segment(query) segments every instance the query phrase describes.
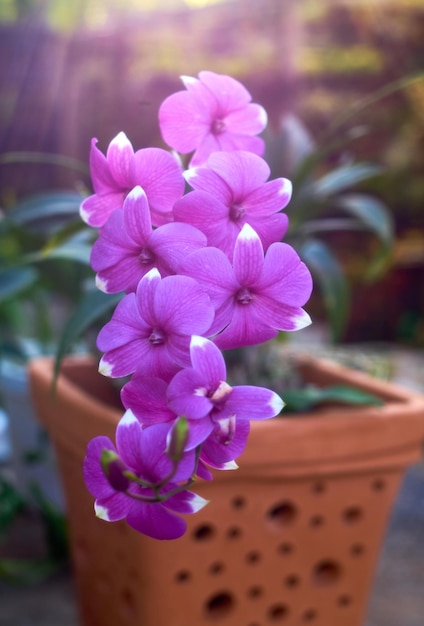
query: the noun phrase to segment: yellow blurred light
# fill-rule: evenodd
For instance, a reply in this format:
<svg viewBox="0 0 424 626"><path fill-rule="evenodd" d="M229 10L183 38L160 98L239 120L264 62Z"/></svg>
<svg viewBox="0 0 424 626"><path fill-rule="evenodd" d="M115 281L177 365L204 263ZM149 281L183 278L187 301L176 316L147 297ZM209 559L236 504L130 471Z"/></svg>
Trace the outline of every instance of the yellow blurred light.
<svg viewBox="0 0 424 626"><path fill-rule="evenodd" d="M229 1L227 0L184 0L185 4L190 8L203 8L207 6L221 3Z"/></svg>

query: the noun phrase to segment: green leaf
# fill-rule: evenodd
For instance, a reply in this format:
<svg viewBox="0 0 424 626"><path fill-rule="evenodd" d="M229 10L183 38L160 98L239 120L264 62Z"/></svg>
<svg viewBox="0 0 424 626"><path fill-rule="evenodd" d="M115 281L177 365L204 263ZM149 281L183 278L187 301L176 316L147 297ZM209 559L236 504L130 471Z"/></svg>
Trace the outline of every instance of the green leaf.
<svg viewBox="0 0 424 626"><path fill-rule="evenodd" d="M308 190L308 195L316 198L321 201L352 187L361 182L382 173L384 168L374 164L360 163L355 164L345 165L332 171L309 185Z"/></svg>
<svg viewBox="0 0 424 626"><path fill-rule="evenodd" d="M393 218L385 204L379 200L371 196L364 194L347 194L338 197L336 201L338 206L352 215L371 232L378 237L381 242L381 246L369 263L362 279L366 282L371 282L383 274L387 269L391 260L394 241L394 223Z"/></svg>
<svg viewBox="0 0 424 626"><path fill-rule="evenodd" d="M115 307L122 298L124 294L106 294L96 289L88 291L77 307L68 321L61 336L56 353L55 372L55 378L59 371L61 361L64 355L68 352L70 348L92 324L99 321L110 309Z"/></svg>
<svg viewBox="0 0 424 626"><path fill-rule="evenodd" d="M24 500L14 486L7 482L4 478L0 477L0 540L6 534L17 515L22 509L24 505Z"/></svg>
<svg viewBox="0 0 424 626"><path fill-rule="evenodd" d="M73 216L78 217L79 213L79 207L83 199L82 194L72 191L66 191L62 192L48 192L34 195L19 202L10 209L8 209L7 214L10 220L17 224L23 225L45 219L50 219L54 217Z"/></svg>
<svg viewBox="0 0 424 626"><path fill-rule="evenodd" d="M37 559L22 559L0 558L0 578L9 584L30 585L38 583L48 578L63 565L52 559L35 560Z"/></svg>
<svg viewBox="0 0 424 626"><path fill-rule="evenodd" d="M299 254L309 268L321 291L324 303L327 313L334 342L338 340L342 335L347 319L350 302L350 290L340 265L336 258L325 244L318 240L314 239L309 239L302 244L298 250Z"/></svg>
<svg viewBox="0 0 424 626"><path fill-rule="evenodd" d="M350 128L343 136L338 136L334 139L321 144L318 148L308 155L299 163L291 177L293 185L293 193L295 198L298 189L302 189L308 180L312 178L313 171L319 164L324 162L327 157L331 154L346 148L351 143L367 134L369 132L364 126Z"/></svg>
<svg viewBox="0 0 424 626"><path fill-rule="evenodd" d="M356 388L344 386L337 386L325 388L316 387L311 385L302 389L290 390L285 391L282 395L286 404L282 416L286 412L299 412L309 410L325 402L332 402L353 405L380 406L383 404L382 400L376 396L362 391Z"/></svg>
<svg viewBox="0 0 424 626"><path fill-rule="evenodd" d="M67 520L65 514L54 505L43 493L38 484L31 485L31 492L38 507L43 520L45 534L49 552L49 557L57 562L64 562L69 557L69 550L68 529Z"/></svg>
<svg viewBox="0 0 424 626"><path fill-rule="evenodd" d="M91 246L79 242L69 241L56 247L44 249L39 255L37 260L56 259L62 259L74 261L81 263L85 265L90 265Z"/></svg>
<svg viewBox="0 0 424 626"><path fill-rule="evenodd" d="M35 283L38 278L38 272L34 269L30 267L23 267L19 268L13 268L2 271L0 271L0 301L2 301L15 296Z"/></svg>
<svg viewBox="0 0 424 626"><path fill-rule="evenodd" d="M336 198L336 204L341 208L357 219L366 226L368 230L374 233L387 247L393 243L394 235L394 225L392 216L384 203L374 197L364 194L346 194Z"/></svg>

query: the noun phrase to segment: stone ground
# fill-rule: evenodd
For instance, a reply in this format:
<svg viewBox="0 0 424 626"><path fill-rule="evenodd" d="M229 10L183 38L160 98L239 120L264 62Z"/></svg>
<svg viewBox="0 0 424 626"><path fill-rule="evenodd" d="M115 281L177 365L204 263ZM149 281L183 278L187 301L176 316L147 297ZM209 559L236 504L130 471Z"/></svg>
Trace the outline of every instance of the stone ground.
<svg viewBox="0 0 424 626"><path fill-rule="evenodd" d="M423 626L424 622L424 463L419 463L411 468L407 473L391 518L383 546L372 592L365 626ZM71 573L67 570L54 576L46 582L27 587L14 587L0 582L0 626L79 626L73 591ZM424 390L424 352L397 351L391 373L394 379L408 386ZM21 535L24 543L34 539ZM327 626L344 626L340 624Z"/></svg>

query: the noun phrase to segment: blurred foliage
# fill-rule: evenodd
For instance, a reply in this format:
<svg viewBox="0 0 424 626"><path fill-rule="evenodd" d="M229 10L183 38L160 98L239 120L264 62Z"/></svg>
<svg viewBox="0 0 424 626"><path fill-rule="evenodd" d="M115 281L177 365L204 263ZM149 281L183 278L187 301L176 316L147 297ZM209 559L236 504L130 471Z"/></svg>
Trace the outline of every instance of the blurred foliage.
<svg viewBox="0 0 424 626"><path fill-rule="evenodd" d="M272 177L287 175L293 182L293 197L286 210L290 218L289 229L284 239L291 243L309 267L314 277L314 282L322 297L333 341L340 340L345 329L350 310L350 281L345 268L335 251L324 237L329 233L349 232L355 247L356 256L362 260L362 280L371 281L379 277L389 266L394 238L393 218L389 209L377 198L362 190L361 185L383 174L382 168L375 164L355 161L351 153L350 144L362 134L362 129L355 129L345 136L336 134L327 144L317 147L301 121L291 115L284 120L281 131L278 135L268 137L266 157L271 167ZM364 233L369 233L378 244L370 256L364 248Z"/></svg>
<svg viewBox="0 0 424 626"><path fill-rule="evenodd" d="M56 509L43 495L40 489L34 486L33 494L37 509L37 513L33 510L29 512L27 503L11 482L0 476L0 548L7 541L14 526L20 518L25 519L26 514L28 520L36 514L41 522L43 530L47 553L45 557L35 558L19 558L0 556L0 580L9 584L26 585L34 584L46 579L65 565L68 561L68 532L66 518L64 514Z"/></svg>
<svg viewBox="0 0 424 626"><path fill-rule="evenodd" d="M80 193L72 191L53 191L29 197L4 210L0 215L0 358L6 356L25 358L24 338L35 340L39 351L52 351L61 329L61 324L85 288L85 281L92 275L88 268L90 247L79 216L79 207L82 197Z"/></svg>

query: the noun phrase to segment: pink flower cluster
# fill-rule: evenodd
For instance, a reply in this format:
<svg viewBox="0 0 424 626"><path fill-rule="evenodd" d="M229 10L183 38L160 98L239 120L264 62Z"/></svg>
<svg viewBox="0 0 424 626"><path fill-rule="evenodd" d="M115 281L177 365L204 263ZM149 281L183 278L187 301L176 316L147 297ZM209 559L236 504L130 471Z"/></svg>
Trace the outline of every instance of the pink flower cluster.
<svg viewBox="0 0 424 626"><path fill-rule="evenodd" d="M174 151L193 154L186 172L170 152L152 147L135 151L123 132L112 140L104 156L92 141L90 161L94 193L83 202L80 215L90 225L100 229L90 257L98 288L108 293L125 292L111 318L98 334L98 347L103 354L99 369L102 374L113 377L131 376L120 392L125 411L116 431L116 447L107 437L98 436L88 444L84 467L85 482L94 497L97 516L109 521L124 519L135 529L157 539L174 539L185 533L186 524L179 514L193 513L207 503L189 490L196 477L212 479L211 469L233 469L247 442L250 420L269 419L279 414L284 403L275 392L261 387L229 385L223 351L261 343L276 337L280 330L293 331L311 323L303 307L312 292L311 275L292 247L280 241L287 230L288 218L282 211L291 197L291 182L282 178L269 181L270 169L261 157L264 142L256 136L267 125L264 108L251 102L250 94L236 79L202 71L197 78L183 77L186 90L170 95L160 107L159 120L163 138ZM186 182L193 189L184 194Z"/></svg>

